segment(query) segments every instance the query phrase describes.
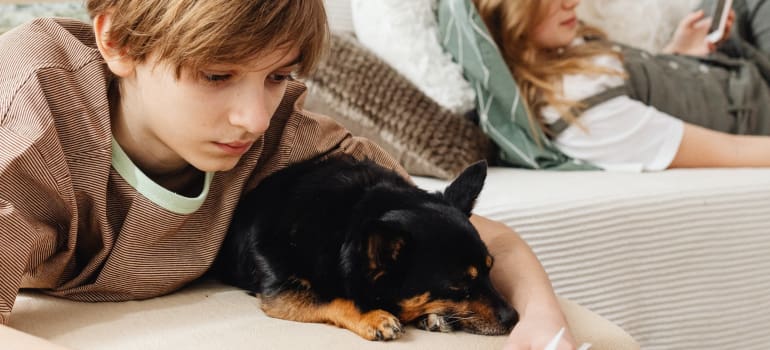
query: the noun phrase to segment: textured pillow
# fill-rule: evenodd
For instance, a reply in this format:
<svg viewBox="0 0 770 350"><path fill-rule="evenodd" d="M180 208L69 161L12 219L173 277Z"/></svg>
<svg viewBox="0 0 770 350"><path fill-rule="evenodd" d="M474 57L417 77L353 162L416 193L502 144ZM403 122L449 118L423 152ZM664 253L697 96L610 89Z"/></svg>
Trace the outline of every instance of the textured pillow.
<svg viewBox="0 0 770 350"><path fill-rule="evenodd" d="M471 1L467 0L439 0L438 21L441 34L441 42L447 50L464 69L465 76L475 88L477 96L477 110L482 128L487 135L500 147L500 159L509 165L524 168L570 170L596 169L596 167L568 157L559 151L550 141L539 128L531 128L528 120L527 111L522 102L518 88L502 56Z"/></svg>
<svg viewBox="0 0 770 350"><path fill-rule="evenodd" d="M337 33L332 35L331 46L328 57L308 80L309 94L305 105L307 109L332 116L354 134L366 137L377 143L402 164L410 174L448 179L453 178L466 166L493 153L491 142L475 124L463 116L448 111L422 93L404 77L361 45L350 35Z"/></svg>
<svg viewBox="0 0 770 350"><path fill-rule="evenodd" d="M462 68L452 61L451 56L443 50L438 41L438 27L435 16L436 0L353 0L351 3L353 24L358 41L402 74L428 96L444 107L455 113L466 113L474 108L475 100L474 91L462 75Z"/></svg>

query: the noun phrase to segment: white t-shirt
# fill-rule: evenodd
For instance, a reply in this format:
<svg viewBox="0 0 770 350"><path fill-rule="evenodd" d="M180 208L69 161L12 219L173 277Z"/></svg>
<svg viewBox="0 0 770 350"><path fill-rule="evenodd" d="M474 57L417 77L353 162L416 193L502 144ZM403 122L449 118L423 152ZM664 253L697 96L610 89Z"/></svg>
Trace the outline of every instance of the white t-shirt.
<svg viewBox="0 0 770 350"><path fill-rule="evenodd" d="M554 144L565 154L573 158L587 161L606 170L641 171L653 171L666 169L676 154L683 135L684 124L681 120L626 96L618 96L587 110L577 118L581 127L573 123L555 138ZM564 97L573 100L581 100L623 83L623 77L610 75L564 75L563 80ZM597 64L623 71L622 62L613 56L599 56L594 59ZM551 124L560 118L558 112L552 107L545 107L542 112L545 122Z"/></svg>

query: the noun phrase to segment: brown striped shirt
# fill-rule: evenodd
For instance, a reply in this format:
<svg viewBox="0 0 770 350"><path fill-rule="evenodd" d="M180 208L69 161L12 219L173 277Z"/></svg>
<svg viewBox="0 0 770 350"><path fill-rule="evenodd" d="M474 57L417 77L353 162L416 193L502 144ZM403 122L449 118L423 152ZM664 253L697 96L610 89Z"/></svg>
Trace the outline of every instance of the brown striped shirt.
<svg viewBox="0 0 770 350"><path fill-rule="evenodd" d="M301 83L291 83L266 133L232 170L214 174L208 192L199 209L187 214L170 211L137 191L112 165L113 154L107 91L111 77L95 46L92 27L72 20L38 19L0 36L0 321L6 324L19 288L39 288L51 294L82 301L119 301L152 297L171 292L203 274L213 261L226 231L235 206L244 191L254 187L264 177L292 163L333 152L346 152L360 158L367 157L403 172L396 162L375 145L365 140L353 137L331 119L300 110L305 89Z"/></svg>

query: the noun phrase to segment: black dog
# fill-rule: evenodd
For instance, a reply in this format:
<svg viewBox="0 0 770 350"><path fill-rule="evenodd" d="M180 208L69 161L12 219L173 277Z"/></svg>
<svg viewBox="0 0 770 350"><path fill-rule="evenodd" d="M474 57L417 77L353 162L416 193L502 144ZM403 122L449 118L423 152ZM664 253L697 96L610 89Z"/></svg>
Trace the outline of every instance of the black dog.
<svg viewBox="0 0 770 350"><path fill-rule="evenodd" d="M509 332L518 320L518 315L497 293L490 282L489 273L493 260L468 218L486 176L486 163L480 162L468 168L442 193L428 193L407 182L396 173L369 161L358 161L349 156L337 156L322 160L307 161L287 168L267 178L254 190L246 195L236 211L217 263L217 269L223 281L261 295L263 312L272 317L303 322L329 323L346 328L369 340L389 340L398 338L404 332L401 323L415 323L418 328L447 332L458 329L481 334L497 335Z"/></svg>

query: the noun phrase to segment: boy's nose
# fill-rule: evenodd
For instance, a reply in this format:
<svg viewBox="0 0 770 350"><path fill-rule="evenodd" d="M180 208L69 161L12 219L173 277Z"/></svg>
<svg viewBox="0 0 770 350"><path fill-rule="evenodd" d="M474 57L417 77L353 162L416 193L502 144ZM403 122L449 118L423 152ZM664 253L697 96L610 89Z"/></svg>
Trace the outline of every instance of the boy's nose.
<svg viewBox="0 0 770 350"><path fill-rule="evenodd" d="M265 95L261 94L257 96L251 95L252 96L245 95L238 100L237 107L231 112L230 121L232 125L237 126L254 135L262 135L268 127L272 112L270 110L268 102Z"/></svg>

